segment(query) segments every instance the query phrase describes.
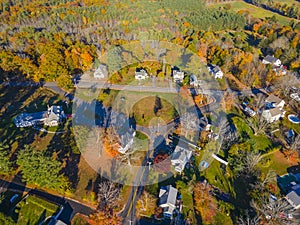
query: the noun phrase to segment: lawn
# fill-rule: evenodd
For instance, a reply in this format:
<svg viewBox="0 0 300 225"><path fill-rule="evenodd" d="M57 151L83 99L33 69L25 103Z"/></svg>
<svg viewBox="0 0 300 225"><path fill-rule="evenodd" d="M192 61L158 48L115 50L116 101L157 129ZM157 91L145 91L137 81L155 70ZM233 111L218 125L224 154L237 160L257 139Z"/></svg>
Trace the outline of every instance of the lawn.
<svg viewBox="0 0 300 225"><path fill-rule="evenodd" d="M174 107L171 103L164 99L158 98L159 97L149 96L151 97L146 97L142 99L133 105L133 106L130 113L132 117L133 115L138 125L146 126L151 124L153 122L155 126L156 125L161 122L162 123L166 124L175 118L178 114ZM156 101L160 102L159 108L158 108L156 113L155 114ZM153 121L154 118L158 119L156 120L158 121Z"/></svg>
<svg viewBox="0 0 300 225"><path fill-rule="evenodd" d="M247 11L254 17L257 18L263 19L267 17L271 17L275 15L278 20L281 24L285 25L289 24L289 23L292 19L289 18L270 11L268 10L266 10L260 7L257 7L251 4L241 1L236 1L238 2L217 3L219 4L216 3L211 6L213 8L218 8L227 4L230 4L231 6L230 10L235 12L239 12L240 10Z"/></svg>
<svg viewBox="0 0 300 225"><path fill-rule="evenodd" d="M203 174L205 178L206 179L207 179L210 184L215 186L219 188L223 191L227 193L232 193L231 186L230 182L226 176L225 176L220 167L221 165L219 161L214 160L210 165L209 168L204 171Z"/></svg>
<svg viewBox="0 0 300 225"><path fill-rule="evenodd" d="M287 159L283 156L285 155L279 151L276 151L271 154L265 157L265 158L269 159L270 163L265 162L260 164L260 169L261 167L262 172L266 174L269 170L271 170L275 171L276 174L281 176L282 175L287 173L287 168L294 165L297 165L297 163Z"/></svg>
<svg viewBox="0 0 300 225"><path fill-rule="evenodd" d="M17 224L24 225L24 224L29 225L33 225L38 224L46 218L54 214L55 214L59 207L56 205L34 196L28 196L27 198L17 204L16 208L14 210L12 217L16 222L17 220Z"/></svg>

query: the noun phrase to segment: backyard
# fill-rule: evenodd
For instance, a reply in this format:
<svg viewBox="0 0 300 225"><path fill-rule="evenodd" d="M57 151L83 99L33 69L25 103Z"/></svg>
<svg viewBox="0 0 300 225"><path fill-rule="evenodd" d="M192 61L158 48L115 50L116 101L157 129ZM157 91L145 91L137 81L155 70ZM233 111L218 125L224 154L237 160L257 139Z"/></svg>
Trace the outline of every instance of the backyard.
<svg viewBox="0 0 300 225"><path fill-rule="evenodd" d="M56 205L46 201L40 198L30 195L24 195L23 197L21 193L17 193L10 191L6 191L1 193L0 204L0 212L5 213L6 217L11 217L16 224L21 225L34 225L39 224L48 217L51 216L57 212L59 207Z"/></svg>

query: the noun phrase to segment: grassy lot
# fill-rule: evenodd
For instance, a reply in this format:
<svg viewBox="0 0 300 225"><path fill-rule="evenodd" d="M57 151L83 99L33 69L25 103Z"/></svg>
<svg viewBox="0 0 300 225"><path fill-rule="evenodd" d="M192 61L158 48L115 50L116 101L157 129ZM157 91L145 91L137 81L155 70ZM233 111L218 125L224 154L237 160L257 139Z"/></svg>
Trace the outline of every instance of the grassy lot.
<svg viewBox="0 0 300 225"><path fill-rule="evenodd" d="M219 188L223 191L227 193L232 193L230 181L228 179L221 170L220 165L221 165L219 161L214 160L210 165L208 169L206 169L203 173L204 177L208 180L209 183Z"/></svg>
<svg viewBox="0 0 300 225"><path fill-rule="evenodd" d="M48 202L40 198L38 198L34 196L29 196L24 200L18 203L16 207L12 216L12 218L18 222L16 223L21 225L26 224L30 225L33 224L37 224L42 221L49 216L53 215L58 209L58 206L54 204Z"/></svg>
<svg viewBox="0 0 300 225"><path fill-rule="evenodd" d="M142 99L133 106L130 113L135 119L137 124L140 125L148 125L151 121L154 118L159 117L159 119L163 121L161 122L167 123L173 119L178 115L174 107L171 103L163 99L158 98L156 99L160 99L161 103L161 109L158 109L158 111L155 115L154 109L155 107L156 97L152 96L150 96Z"/></svg>
<svg viewBox="0 0 300 225"><path fill-rule="evenodd" d="M286 25L291 21L291 19L287 17L279 15L279 14L264 9L260 7L257 7L251 4L241 1L236 1L238 2L226 3L219 3L214 4L211 6L209 7L218 8L227 4L230 4L231 6L230 10L235 12L239 12L240 10L247 11L254 17L263 19L267 17L271 17L275 15L278 20L281 24Z"/></svg>
<svg viewBox="0 0 300 225"><path fill-rule="evenodd" d="M262 172L266 174L269 170L273 170L277 173L276 174L281 176L282 175L287 173L287 168L294 165L297 165L297 163L287 159L283 156L285 155L279 151L277 151L265 157L270 160L268 161L271 163L261 163L260 166Z"/></svg>

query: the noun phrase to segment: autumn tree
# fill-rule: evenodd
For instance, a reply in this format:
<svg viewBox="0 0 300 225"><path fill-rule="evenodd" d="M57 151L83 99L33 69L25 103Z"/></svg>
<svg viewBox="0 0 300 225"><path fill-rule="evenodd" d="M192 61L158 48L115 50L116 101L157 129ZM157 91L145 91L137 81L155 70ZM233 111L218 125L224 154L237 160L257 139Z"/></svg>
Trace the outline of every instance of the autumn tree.
<svg viewBox="0 0 300 225"><path fill-rule="evenodd" d="M205 224L211 224L216 214L217 206L216 199L214 199L210 192L212 189L209 184L202 182L204 183L196 183L194 187L194 199L196 212L201 216L204 225Z"/></svg>
<svg viewBox="0 0 300 225"><path fill-rule="evenodd" d="M169 155L165 153L160 153L156 155L153 161L153 164L156 170L160 173L166 173L170 172L171 165L171 161Z"/></svg>
<svg viewBox="0 0 300 225"><path fill-rule="evenodd" d="M145 191L143 193L137 202L136 209L137 215L139 216L146 215L150 216L154 215L156 207L157 198L151 194Z"/></svg>

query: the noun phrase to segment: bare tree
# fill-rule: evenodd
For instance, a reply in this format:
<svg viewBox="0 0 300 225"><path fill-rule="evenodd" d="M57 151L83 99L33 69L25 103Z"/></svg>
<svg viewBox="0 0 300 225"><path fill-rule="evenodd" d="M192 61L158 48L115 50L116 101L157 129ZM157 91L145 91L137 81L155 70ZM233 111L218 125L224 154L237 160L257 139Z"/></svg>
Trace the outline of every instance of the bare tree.
<svg viewBox="0 0 300 225"><path fill-rule="evenodd" d="M117 202L116 200L118 199L120 191L120 185L117 184L109 180L103 180L99 185L98 191L98 195L99 209L102 210L108 207L111 208L115 207Z"/></svg>
<svg viewBox="0 0 300 225"><path fill-rule="evenodd" d="M284 199L280 199L276 201L271 201L266 197L262 197L262 198L255 202L256 201L251 200L251 205L261 217L262 220L268 224L272 225L283 224L290 224L290 222L288 218L288 214L290 214L292 210L292 208L288 202Z"/></svg>
<svg viewBox="0 0 300 225"><path fill-rule="evenodd" d="M264 119L261 114L258 114L257 118L249 118L246 120L248 125L252 130L255 136L258 136L256 135L260 134L264 133L269 126L269 122Z"/></svg>
<svg viewBox="0 0 300 225"><path fill-rule="evenodd" d="M270 182L276 181L276 175L275 171L271 170L269 170L267 174L261 179L263 180L258 181L253 184L250 184L250 186L254 187L252 188L262 192L263 191L265 190L267 184L272 183Z"/></svg>
<svg viewBox="0 0 300 225"><path fill-rule="evenodd" d="M252 174L256 171L256 167L260 161L261 161L262 157L260 154L256 154L252 151L247 154L246 155L243 159L243 163L244 167L243 172L245 172L247 174Z"/></svg>
<svg viewBox="0 0 300 225"><path fill-rule="evenodd" d="M260 217L256 216L252 217L249 215L248 211L246 211L246 215L244 216L240 216L238 220L238 225L258 225L262 224L260 222Z"/></svg>

